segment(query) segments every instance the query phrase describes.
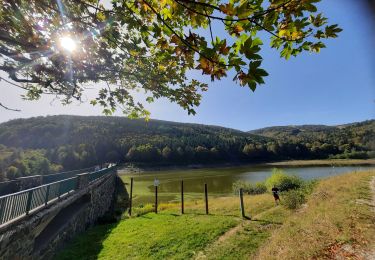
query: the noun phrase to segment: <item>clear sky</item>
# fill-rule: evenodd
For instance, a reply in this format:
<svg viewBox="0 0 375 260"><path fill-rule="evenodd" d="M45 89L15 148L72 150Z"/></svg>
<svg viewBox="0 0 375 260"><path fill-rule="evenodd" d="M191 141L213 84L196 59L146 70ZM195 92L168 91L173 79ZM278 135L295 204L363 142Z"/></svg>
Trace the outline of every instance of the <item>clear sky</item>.
<svg viewBox="0 0 375 260"><path fill-rule="evenodd" d="M233 74L220 81L211 82L199 73L193 73L192 77L209 82L209 91L205 93L201 105L197 110L197 116L190 116L176 105L161 99L148 107L152 114L152 118L173 121L199 123L224 126L244 130L254 129L272 125L309 124L325 124L332 125L365 120L375 118L375 28L374 18L358 0L323 0L319 6L321 11L328 17L330 23L338 23L344 30L337 39L329 40L326 44L328 48L323 50L320 54L304 54L286 61L279 58L278 52L267 47L263 50L264 66L270 74L266 79L266 84L258 88L254 93L245 87L241 87L232 81ZM0 80L0 102L12 107L21 109L23 112L13 112L0 109L0 122L15 118L57 114L100 115L100 110L86 103L63 106L49 97L44 97L41 101L35 102L23 101L20 97L21 91ZM93 93L87 93L89 99Z"/></svg>

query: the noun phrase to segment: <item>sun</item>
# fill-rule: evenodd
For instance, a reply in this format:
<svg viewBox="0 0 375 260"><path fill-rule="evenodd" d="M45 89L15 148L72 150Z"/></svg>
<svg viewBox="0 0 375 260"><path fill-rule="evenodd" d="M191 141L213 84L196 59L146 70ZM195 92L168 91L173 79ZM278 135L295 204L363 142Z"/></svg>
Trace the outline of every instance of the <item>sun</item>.
<svg viewBox="0 0 375 260"><path fill-rule="evenodd" d="M77 46L76 42L70 37L68 36L64 36L60 38L60 46L64 49L69 52L73 52L77 47Z"/></svg>

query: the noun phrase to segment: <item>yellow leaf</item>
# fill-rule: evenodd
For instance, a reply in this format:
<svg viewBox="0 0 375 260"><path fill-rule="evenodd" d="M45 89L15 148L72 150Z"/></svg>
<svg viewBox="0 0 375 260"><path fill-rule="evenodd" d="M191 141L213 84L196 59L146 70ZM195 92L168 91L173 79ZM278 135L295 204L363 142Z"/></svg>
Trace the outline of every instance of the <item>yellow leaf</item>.
<svg viewBox="0 0 375 260"><path fill-rule="evenodd" d="M102 12L98 12L97 15L97 19L100 21L105 21L106 17L104 13Z"/></svg>
<svg viewBox="0 0 375 260"><path fill-rule="evenodd" d="M168 0L159 0L160 5L162 8L166 5L167 1Z"/></svg>
<svg viewBox="0 0 375 260"><path fill-rule="evenodd" d="M287 30L282 30L284 29L280 30L278 34L279 34L279 37L287 36L288 32Z"/></svg>

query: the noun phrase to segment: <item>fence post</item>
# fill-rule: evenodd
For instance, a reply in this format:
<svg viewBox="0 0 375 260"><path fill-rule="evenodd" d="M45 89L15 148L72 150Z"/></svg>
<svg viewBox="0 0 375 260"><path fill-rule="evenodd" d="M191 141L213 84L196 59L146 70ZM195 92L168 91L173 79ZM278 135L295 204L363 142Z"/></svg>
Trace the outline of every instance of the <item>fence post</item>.
<svg viewBox="0 0 375 260"><path fill-rule="evenodd" d="M204 187L205 195L205 202L206 214L209 214L208 205L208 194L207 185L205 182L205 189Z"/></svg>
<svg viewBox="0 0 375 260"><path fill-rule="evenodd" d="M181 214L184 214L184 184L182 179L181 184Z"/></svg>
<svg viewBox="0 0 375 260"><path fill-rule="evenodd" d="M76 190L79 190L84 188L88 186L89 182L89 177L90 173L85 173L81 174L77 174L77 183Z"/></svg>
<svg viewBox="0 0 375 260"><path fill-rule="evenodd" d="M45 205L47 205L48 201L49 194L50 190L50 185L48 185L47 188L45 198Z"/></svg>
<svg viewBox="0 0 375 260"><path fill-rule="evenodd" d="M241 214L242 218L245 218L245 212L243 198L243 190L241 187L239 191L240 202Z"/></svg>
<svg viewBox="0 0 375 260"><path fill-rule="evenodd" d="M61 193L62 188L61 190L61 188L62 184L61 186L62 182L60 181L58 185L59 185L58 188L58 198L60 201Z"/></svg>
<svg viewBox="0 0 375 260"><path fill-rule="evenodd" d="M5 211L5 205L7 198L6 196L5 198L1 199L0 202L0 224L4 223L3 222L3 219Z"/></svg>
<svg viewBox="0 0 375 260"><path fill-rule="evenodd" d="M30 210L32 198L33 192L33 190L30 190L28 193L28 195L26 207L26 215L28 215Z"/></svg>
<svg viewBox="0 0 375 260"><path fill-rule="evenodd" d="M158 186L155 185L155 212L157 215L158 211Z"/></svg>
<svg viewBox="0 0 375 260"><path fill-rule="evenodd" d="M132 202L133 186L133 177L131 177L130 188L130 194L129 209L129 216L131 216L132 212Z"/></svg>

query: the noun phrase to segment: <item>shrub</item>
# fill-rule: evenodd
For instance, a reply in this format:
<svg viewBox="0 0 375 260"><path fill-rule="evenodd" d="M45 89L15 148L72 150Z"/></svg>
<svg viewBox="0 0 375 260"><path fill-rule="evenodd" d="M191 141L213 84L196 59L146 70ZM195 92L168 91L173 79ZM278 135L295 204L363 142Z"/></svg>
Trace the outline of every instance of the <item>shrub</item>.
<svg viewBox="0 0 375 260"><path fill-rule="evenodd" d="M318 182L317 180L311 180L307 181L303 181L303 183L300 189L307 195L312 193Z"/></svg>
<svg viewBox="0 0 375 260"><path fill-rule="evenodd" d="M133 213L132 215L137 216L141 216L150 212L154 212L155 211L154 204L148 204L142 205L142 204L137 207L135 207L132 209Z"/></svg>
<svg viewBox="0 0 375 260"><path fill-rule="evenodd" d="M281 191L286 191L300 188L303 186L304 182L300 177L293 175L289 175L285 174L282 170L278 169L274 169L272 174L270 177L266 179L265 184L268 190L270 190L275 186Z"/></svg>
<svg viewBox="0 0 375 260"><path fill-rule="evenodd" d="M233 192L237 195L241 187L242 188L244 193L251 194L262 194L267 192L267 188L264 182L253 183L242 181L237 181L233 183Z"/></svg>
<svg viewBox="0 0 375 260"><path fill-rule="evenodd" d="M299 208L302 204L306 202L306 194L302 189L298 189L296 190L289 190L289 191L284 193L281 202L281 204L290 209L295 209Z"/></svg>

